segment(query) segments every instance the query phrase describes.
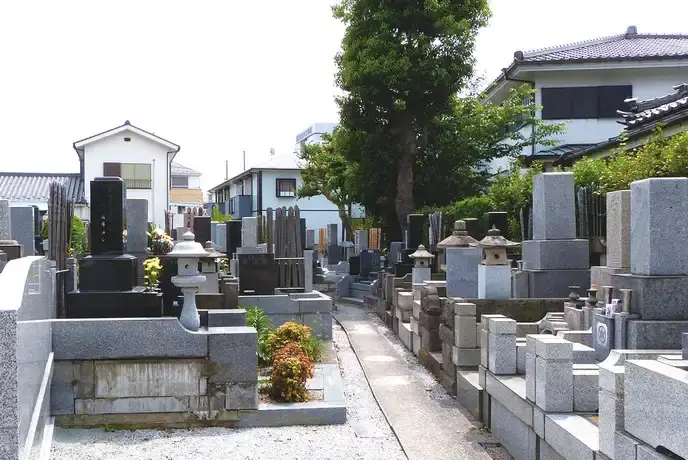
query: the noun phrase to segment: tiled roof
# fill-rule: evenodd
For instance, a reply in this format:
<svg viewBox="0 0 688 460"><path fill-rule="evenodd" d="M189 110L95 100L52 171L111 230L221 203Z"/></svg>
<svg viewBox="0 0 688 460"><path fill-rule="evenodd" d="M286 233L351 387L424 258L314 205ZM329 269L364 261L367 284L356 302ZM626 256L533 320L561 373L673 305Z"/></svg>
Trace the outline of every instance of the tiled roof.
<svg viewBox="0 0 688 460"><path fill-rule="evenodd" d="M171 162L171 175L180 176L199 176L202 174L190 168L175 162Z"/></svg>
<svg viewBox="0 0 688 460"><path fill-rule="evenodd" d="M20 173L4 172L0 174L0 198L14 201L47 202L49 198L50 183L57 182L64 184L67 188L67 195L77 203L86 203L84 195L84 185L79 174Z"/></svg>
<svg viewBox="0 0 688 460"><path fill-rule="evenodd" d="M677 34L671 35L626 33L619 35L571 44L524 52L516 52L516 60L524 63L533 62L543 63L552 62L630 60L656 58L688 57L688 35Z"/></svg>
<svg viewBox="0 0 688 460"><path fill-rule="evenodd" d="M652 122L659 121L671 115L688 109L688 84L683 84L674 87L675 92L671 94L657 98L645 101L638 101L635 99L630 99L626 101L629 105L629 112L619 111L624 120L619 123L625 124L627 131L640 127Z"/></svg>
<svg viewBox="0 0 688 460"><path fill-rule="evenodd" d="M532 156L534 157L543 156L558 156L564 155L590 147L597 144L564 144L548 149L540 151Z"/></svg>

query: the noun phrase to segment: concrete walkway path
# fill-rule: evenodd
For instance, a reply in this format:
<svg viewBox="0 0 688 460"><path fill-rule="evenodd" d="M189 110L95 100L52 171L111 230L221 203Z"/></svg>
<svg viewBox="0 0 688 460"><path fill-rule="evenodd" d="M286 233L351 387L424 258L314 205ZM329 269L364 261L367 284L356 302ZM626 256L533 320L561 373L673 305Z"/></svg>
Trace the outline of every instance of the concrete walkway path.
<svg viewBox="0 0 688 460"><path fill-rule="evenodd" d="M434 379L381 321L361 307L338 303L334 315L346 331L378 401L410 460L455 460L459 459L474 460L505 459L511 458L502 447L483 448L495 443L487 434Z"/></svg>

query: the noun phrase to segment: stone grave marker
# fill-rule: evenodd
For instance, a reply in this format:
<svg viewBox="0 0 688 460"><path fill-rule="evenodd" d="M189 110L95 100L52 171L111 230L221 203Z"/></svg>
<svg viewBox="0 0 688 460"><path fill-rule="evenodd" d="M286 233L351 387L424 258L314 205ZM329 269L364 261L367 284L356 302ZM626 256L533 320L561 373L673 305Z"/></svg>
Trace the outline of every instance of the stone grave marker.
<svg viewBox="0 0 688 460"><path fill-rule="evenodd" d="M361 278L370 278L371 273L379 272L381 263L380 256L380 250L365 249L360 252L360 274Z"/></svg>
<svg viewBox="0 0 688 460"><path fill-rule="evenodd" d="M259 254L239 254L238 258L239 262L239 279L240 295L275 295L275 290L278 286L278 270L273 253L261 253Z"/></svg>
<svg viewBox="0 0 688 460"><path fill-rule="evenodd" d="M242 229L242 220L231 220L226 222L226 250L227 254L231 255L236 253L238 247L241 247Z"/></svg>
<svg viewBox="0 0 688 460"><path fill-rule="evenodd" d="M424 228L426 219L423 214L409 214L407 217L407 226L408 228L406 236L406 248L411 249L414 251L424 242Z"/></svg>
<svg viewBox="0 0 688 460"><path fill-rule="evenodd" d="M148 201L144 199L127 199L126 204L127 243L127 252L134 254L145 254L148 244L148 238L147 234L148 226Z"/></svg>
<svg viewBox="0 0 688 460"><path fill-rule="evenodd" d="M30 206L24 206L20 207L10 207L11 221L11 238L23 246L23 256L31 256L35 255L35 245L36 239L35 237L34 208Z"/></svg>
<svg viewBox="0 0 688 460"><path fill-rule="evenodd" d="M126 200L126 193L122 179L110 177L97 178L91 182L91 255L122 255L124 251L123 234L124 226L124 208Z"/></svg>
<svg viewBox="0 0 688 460"><path fill-rule="evenodd" d="M0 200L0 241L9 241L11 238L11 220L9 202L8 200Z"/></svg>
<svg viewBox="0 0 688 460"><path fill-rule="evenodd" d="M364 230L356 230L354 233L354 243L355 247L354 252L354 256L359 255L362 250L369 249L368 242L368 235L369 237L368 231Z"/></svg>
<svg viewBox="0 0 688 460"><path fill-rule="evenodd" d="M205 248L205 244L207 241L211 241L211 216L195 216L193 221L195 241L201 243Z"/></svg>
<svg viewBox="0 0 688 460"><path fill-rule="evenodd" d="M242 220L241 247L245 247L250 248L258 247L259 242L258 227L258 219L255 217L243 217Z"/></svg>

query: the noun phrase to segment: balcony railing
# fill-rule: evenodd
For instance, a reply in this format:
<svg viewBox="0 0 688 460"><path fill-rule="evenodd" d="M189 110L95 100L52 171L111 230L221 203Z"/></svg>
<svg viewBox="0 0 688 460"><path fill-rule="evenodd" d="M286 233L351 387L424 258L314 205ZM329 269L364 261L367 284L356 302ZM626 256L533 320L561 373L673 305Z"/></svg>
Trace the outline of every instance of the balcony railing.
<svg viewBox="0 0 688 460"><path fill-rule="evenodd" d="M127 189L151 189L152 180L148 179L124 179L124 182Z"/></svg>

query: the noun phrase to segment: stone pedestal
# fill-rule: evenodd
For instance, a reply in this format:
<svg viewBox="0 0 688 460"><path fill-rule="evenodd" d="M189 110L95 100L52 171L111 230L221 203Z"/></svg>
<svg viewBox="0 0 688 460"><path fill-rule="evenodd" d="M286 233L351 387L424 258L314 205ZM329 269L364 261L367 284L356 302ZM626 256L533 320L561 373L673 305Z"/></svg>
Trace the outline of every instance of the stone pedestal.
<svg viewBox="0 0 688 460"><path fill-rule="evenodd" d="M447 297L478 298L478 266L480 265L481 253L479 248L470 248L446 248L446 273Z"/></svg>
<svg viewBox="0 0 688 460"><path fill-rule="evenodd" d="M480 264L478 267L478 299L507 299L511 298L511 268L507 265L484 265Z"/></svg>
<svg viewBox="0 0 688 460"><path fill-rule="evenodd" d="M138 274L138 262L137 257L127 254L117 256L101 255L94 255L85 257L80 260L79 273L79 287L80 291L130 291L136 286Z"/></svg>
<svg viewBox="0 0 688 460"><path fill-rule="evenodd" d="M429 281L431 278L431 269L428 267L412 267L412 283L421 283L425 281Z"/></svg>

